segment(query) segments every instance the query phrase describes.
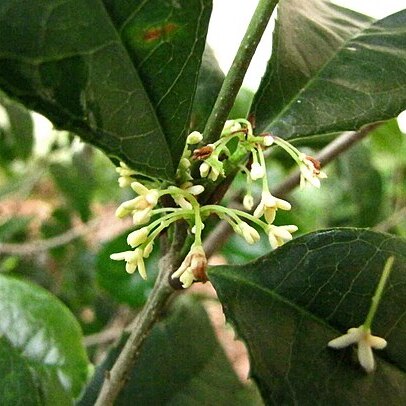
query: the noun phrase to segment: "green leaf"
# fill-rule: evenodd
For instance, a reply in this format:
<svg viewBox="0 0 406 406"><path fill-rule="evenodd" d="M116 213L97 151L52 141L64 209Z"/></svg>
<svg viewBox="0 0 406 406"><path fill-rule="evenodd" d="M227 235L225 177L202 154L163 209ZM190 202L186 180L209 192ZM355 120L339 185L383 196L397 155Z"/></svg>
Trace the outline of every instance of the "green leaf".
<svg viewBox="0 0 406 406"><path fill-rule="evenodd" d="M91 215L91 210L90 205L96 186L94 179L91 156L86 148L82 151L74 154L70 165L57 163L53 164L49 167L50 172L56 184L67 200L70 207L77 211L84 222L88 221Z"/></svg>
<svg viewBox="0 0 406 406"><path fill-rule="evenodd" d="M351 202L354 208L353 217L350 223L357 227L371 227L377 224L381 217L383 190L383 184L381 176L378 170L373 166L372 159L369 149L365 146L361 144L352 148L341 156L339 161L342 171L342 182L347 185L349 201Z"/></svg>
<svg viewBox="0 0 406 406"><path fill-rule="evenodd" d="M406 164L406 136L401 131L398 124L397 119L393 119L377 127L374 131L370 133L368 137L370 140L372 149L372 153L377 163L381 165L382 169L386 169L388 172L393 173L397 166Z"/></svg>
<svg viewBox="0 0 406 406"><path fill-rule="evenodd" d="M27 216L25 217L14 217L0 223L0 242L10 241L11 240L20 234L25 236L26 230L28 226L32 219L32 218Z"/></svg>
<svg viewBox="0 0 406 406"><path fill-rule="evenodd" d="M214 405L218 406L239 405L260 405L261 403L254 389L242 384L238 379L221 347L218 343L207 315L202 305L194 299L189 297L181 297L176 303L168 317L157 324L145 342L136 365L132 372L128 383L116 401L117 405L137 404L142 405ZM78 406L88 406L93 405L101 386L106 369L110 369L121 348L115 348L109 354L108 359L97 369L92 381ZM123 337L120 347L126 342Z"/></svg>
<svg viewBox="0 0 406 406"><path fill-rule="evenodd" d="M0 161L10 161L16 159L20 159L25 160L30 157L32 150L34 141L33 132L33 122L30 113L22 106L5 98L0 96L0 104L5 110L8 120L8 127L0 129Z"/></svg>
<svg viewBox="0 0 406 406"><path fill-rule="evenodd" d="M406 320L405 316L406 296L406 241L393 236L360 229L333 229L309 234L291 241L268 255L246 265L213 267L209 272L209 278L215 287L228 319L247 344L251 358L252 374L259 386L266 404L309 404L309 395L313 404L355 404L359 405L382 404L402 404L406 396ZM374 352L377 359L377 371L367 375L358 364L353 349L349 348L339 351L327 348L327 342L350 328L360 326L364 321L385 262L390 255L395 255L395 263L372 327L373 334L386 338L388 345L385 350Z"/></svg>
<svg viewBox="0 0 406 406"><path fill-rule="evenodd" d="M190 123L190 129L192 130L203 131L205 125L216 100L224 79L224 74L220 68L216 59L214 53L207 43L204 52L197 85L195 97L193 105Z"/></svg>
<svg viewBox="0 0 406 406"><path fill-rule="evenodd" d="M60 128L70 130L100 148L110 156L127 162L131 167L150 177L172 178L181 153L189 124L189 117L204 46L211 6L211 0L149 1L110 1L92 0L88 2L77 0L59 3L49 0L5 0L0 9L0 85L6 93L45 115Z"/></svg>
<svg viewBox="0 0 406 406"><path fill-rule="evenodd" d="M81 342L82 337L79 325L66 307L58 300L42 288L11 278L0 275L0 335L8 341L22 359L20 363L24 362L28 365L47 400L44 404L68 404L66 403L51 403L55 399L68 399L79 395L88 375L88 362L86 354Z"/></svg>
<svg viewBox="0 0 406 406"><path fill-rule="evenodd" d="M288 138L348 130L355 130L365 124L394 117L406 108L406 75L404 74L406 65L406 32L404 28L406 24L406 9L400 12L378 21L338 6L326 0L280 0L278 7L278 15L273 42L273 53L255 98L252 111L255 115L258 130L271 132L283 138Z"/></svg>
<svg viewBox="0 0 406 406"><path fill-rule="evenodd" d="M117 237L105 244L98 254L96 265L96 276L98 284L104 289L116 300L121 303L125 303L134 307L140 307L144 305L154 285L158 271L159 251L159 244L154 243L154 250L151 254L145 261L148 278L147 280L142 279L138 272L129 275L125 270L124 262L120 261L114 261L109 258L111 254L128 250L129 247L126 241L129 229Z"/></svg>
<svg viewBox="0 0 406 406"><path fill-rule="evenodd" d="M19 354L18 350L11 345L6 338L0 336L0 397L3 406L12 406L22 404L27 406L36 405L41 406L41 402L40 389L37 384L29 366L25 359Z"/></svg>

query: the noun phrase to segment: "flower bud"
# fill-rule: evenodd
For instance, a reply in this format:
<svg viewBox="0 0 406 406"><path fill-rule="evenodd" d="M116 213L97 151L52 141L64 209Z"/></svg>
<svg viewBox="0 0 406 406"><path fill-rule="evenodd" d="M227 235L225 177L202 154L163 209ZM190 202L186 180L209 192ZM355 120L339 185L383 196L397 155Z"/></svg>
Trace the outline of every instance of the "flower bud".
<svg viewBox="0 0 406 406"><path fill-rule="evenodd" d="M243 205L246 210L251 211L254 205L254 200L252 195L248 195L248 194L244 196L243 201Z"/></svg>
<svg viewBox="0 0 406 406"><path fill-rule="evenodd" d="M200 132L196 131L191 132L187 138L186 143L189 145L193 145L198 143L202 141L203 137L203 136Z"/></svg>
<svg viewBox="0 0 406 406"><path fill-rule="evenodd" d="M204 162L200 165L199 169L201 177L203 178L207 177L210 171L210 166L205 162Z"/></svg>
<svg viewBox="0 0 406 406"><path fill-rule="evenodd" d="M265 170L264 169L258 162L254 162L251 166L251 168L250 175L253 180L255 180L263 178L265 174Z"/></svg>
<svg viewBox="0 0 406 406"><path fill-rule="evenodd" d="M148 227L144 227L142 228L134 231L129 234L127 238L127 243L133 248L134 248L145 242L148 236L149 232L149 231Z"/></svg>

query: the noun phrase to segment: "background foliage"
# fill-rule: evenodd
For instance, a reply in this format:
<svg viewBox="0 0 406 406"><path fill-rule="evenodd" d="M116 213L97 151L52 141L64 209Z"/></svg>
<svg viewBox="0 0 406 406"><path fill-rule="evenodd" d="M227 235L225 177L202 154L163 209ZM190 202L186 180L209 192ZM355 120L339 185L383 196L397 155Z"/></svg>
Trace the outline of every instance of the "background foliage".
<svg viewBox="0 0 406 406"><path fill-rule="evenodd" d="M152 289L157 267L159 249L148 259L149 280L124 273L121 264L108 261L109 254L124 249L130 224L113 220L116 204L131 197L117 186L113 161L125 160L144 176L171 179L189 129L203 129L224 77L205 41L211 7L210 0L169 2L80 1L66 2L6 0L0 8L0 80L2 112L5 118L0 125L0 366L0 397L6 405L24 401L28 404L70 404L79 397L92 371L89 361L97 365L123 327L138 313ZM404 343L404 288L406 220L406 138L394 118L406 105L405 11L378 21L320 0L281 1L279 5L272 55L265 75L251 107L252 92L242 89L230 117L241 117L250 111L256 114L258 131L269 131L290 139L312 156L342 132L370 122L389 118L360 143L342 155L326 169L329 176L321 190L294 191L290 197L294 210L278 214L279 224L298 224L300 237L272 253L265 238L249 249L241 237L233 236L217 252L229 265L209 271L227 316L247 345L252 361L252 372L266 404L304 402L309 389L319 401L343 404L365 394L364 403L388 400L394 403L405 397ZM262 403L252 386L239 381L216 339L200 296L175 301L166 318L156 325L135 368L134 375L122 395L123 405L127 396L139 396L142 401L181 404L201 404L210 399L226 404L233 395L233 404ZM376 321L376 331L391 343L380 359L377 373L366 377L354 363L352 350L337 354L324 348L329 339L362 321L386 255L396 254L395 269ZM271 191L292 170L290 161L276 150L268 157ZM30 108L50 117L56 126L44 147L35 133ZM115 348L94 375L81 402L88 405L100 385L102 370L118 356ZM241 189L242 175L238 174L225 201ZM319 232L330 227L369 227L372 231L342 228ZM156 381L168 381L170 376L176 384L156 387ZM87 352L81 344L83 331Z"/></svg>

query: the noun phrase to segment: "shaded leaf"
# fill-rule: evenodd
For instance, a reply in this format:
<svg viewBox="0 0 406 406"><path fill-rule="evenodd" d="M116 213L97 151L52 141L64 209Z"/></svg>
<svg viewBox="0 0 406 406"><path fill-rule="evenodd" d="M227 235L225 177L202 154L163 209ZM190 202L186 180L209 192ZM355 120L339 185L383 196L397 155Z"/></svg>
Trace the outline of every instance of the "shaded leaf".
<svg viewBox="0 0 406 406"><path fill-rule="evenodd" d="M293 138L301 136L356 129L367 123L394 117L406 107L406 50L404 46L406 39L406 10L402 11L378 21L338 6L325 0L280 0L278 7L278 15L273 42L273 53L255 99L252 110L256 117L257 129L261 131L269 131L283 138Z"/></svg>
<svg viewBox="0 0 406 406"><path fill-rule="evenodd" d="M0 242L4 242L12 240L16 235L21 234L25 235L26 230L28 226L31 221L31 217L14 217L9 219L5 221L0 224Z"/></svg>
<svg viewBox="0 0 406 406"><path fill-rule="evenodd" d="M359 229L333 229L309 234L291 241L270 254L244 266L224 266L211 268L209 277L216 289L227 316L246 343L251 357L252 373L267 404L309 404L311 398L311 404L355 404L359 405L382 404L401 404L406 396L406 316L406 242L396 237ZM395 264L373 324L373 333L385 338L389 343L385 351L375 351L378 364L376 372L367 375L357 363L353 349L337 351L326 348L328 341L344 332L349 328L361 325L364 321L374 292L385 262L389 255L395 255Z"/></svg>
<svg viewBox="0 0 406 406"><path fill-rule="evenodd" d="M34 141L33 132L33 122L30 113L22 106L5 98L0 96L0 102L7 115L8 123L7 127L0 129L0 161L4 161L7 162L16 159L20 159L24 160L30 157L32 150Z"/></svg>
<svg viewBox="0 0 406 406"><path fill-rule="evenodd" d="M128 383L116 401L117 405L139 404L144 405L226 405L258 405L262 403L253 388L242 384L238 379L222 349L218 343L207 315L201 304L191 297L182 297L175 303L169 315L155 326L150 336L145 342L139 358ZM110 369L118 355L120 349L125 341L123 337L119 348L113 349L104 363L98 368L92 381L78 406L93 405L100 389L106 369Z"/></svg>
<svg viewBox="0 0 406 406"><path fill-rule="evenodd" d="M224 74L220 68L216 59L214 53L207 43L206 45L198 78L196 91L190 122L190 129L192 130L203 131L205 125L216 100L218 94L224 79Z"/></svg>
<svg viewBox="0 0 406 406"><path fill-rule="evenodd" d="M137 2L93 0L89 2L77 0L59 3L49 0L5 0L0 9L0 85L6 93L45 115L61 128L73 131L111 156L124 161L140 172L152 177L171 178L181 153L189 122L189 116L204 45L211 5L210 0Z"/></svg>
<svg viewBox="0 0 406 406"><path fill-rule="evenodd" d="M64 399L64 403L56 404L66 404L66 400L79 395L88 375L88 361L83 347L81 343L82 338L79 326L75 319L64 305L42 288L11 278L0 275L0 333L20 355L29 366L47 399L46 404L52 404L53 399Z"/></svg>
<svg viewBox="0 0 406 406"><path fill-rule="evenodd" d="M44 403L41 402L40 389L36 383L35 379L27 362L14 347L10 344L6 338L0 336L0 398L3 406L12 406L22 404L28 406L35 405L39 406Z"/></svg>
<svg viewBox="0 0 406 406"><path fill-rule="evenodd" d="M113 253L125 251L129 249L126 239L129 232L128 230L117 237L105 244L98 254L96 265L96 276L98 284L104 289L116 300L121 303L125 303L134 307L139 307L144 305L148 296L154 285L158 271L159 251L159 244L155 243L154 251L151 254L145 261L148 278L147 280L142 279L138 272L129 275L125 270L124 262L111 260L109 256Z"/></svg>
<svg viewBox="0 0 406 406"><path fill-rule="evenodd" d="M369 149L362 145L357 145L341 156L340 159L343 180L347 185L349 198L354 208L351 224L357 227L370 227L376 225L381 217L381 213L383 193L383 184L381 176L378 170L373 166L372 159ZM347 205L347 212L351 213Z"/></svg>
<svg viewBox="0 0 406 406"><path fill-rule="evenodd" d="M87 149L84 150L73 155L71 164L69 165L57 163L51 165L49 169L52 176L56 184L65 197L71 207L80 214L81 219L86 222L88 221L91 215L91 211L90 204L97 185L95 183L92 165L91 155Z"/></svg>

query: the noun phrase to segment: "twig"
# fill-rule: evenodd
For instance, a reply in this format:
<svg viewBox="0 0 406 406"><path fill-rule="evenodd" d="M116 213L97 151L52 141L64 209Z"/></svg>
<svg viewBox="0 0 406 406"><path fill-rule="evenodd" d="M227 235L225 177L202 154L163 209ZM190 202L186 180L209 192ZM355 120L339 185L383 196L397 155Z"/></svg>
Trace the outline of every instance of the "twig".
<svg viewBox="0 0 406 406"><path fill-rule="evenodd" d="M320 162L324 166L333 160L342 153L350 148L351 146L365 137L372 131L382 123L373 123L362 128L356 132L344 132L329 144L316 155L316 157ZM231 234L233 231L227 222L221 220L218 224L206 238L204 244L204 248L207 256L210 257L214 252L218 251ZM300 171L295 169L283 182L276 186L273 192L274 196L283 197L300 184ZM241 199L242 192L238 191L232 196L230 205L234 204Z"/></svg>
<svg viewBox="0 0 406 406"><path fill-rule="evenodd" d="M360 141L381 124L381 122L377 122L365 126L358 131L354 132L344 132L325 147L316 155L316 159L320 161L321 165L324 166L329 163L342 153L346 151L354 144ZM300 170L295 170L280 184L274 189L273 194L279 197L282 197L294 189L300 182Z"/></svg>
<svg viewBox="0 0 406 406"><path fill-rule="evenodd" d="M205 143L210 143L218 139L230 111L243 81L246 72L260 40L272 14L279 0L260 0L238 50L236 56L224 81L215 104L206 124L204 131Z"/></svg>
<svg viewBox="0 0 406 406"><path fill-rule="evenodd" d="M87 223L77 226L57 236L48 239L35 241L24 243L0 243L0 254L19 255L27 256L52 249L66 244L86 234L96 227L100 223L101 219L97 218Z"/></svg>
<svg viewBox="0 0 406 406"><path fill-rule="evenodd" d="M107 373L101 390L95 406L112 406L121 390L122 390L134 365L142 345L172 295L176 291L169 285L169 277L178 264L180 248L183 245L184 239L177 234L174 237L174 243L168 253L161 259L160 266L160 271L153 290L149 296L146 304L132 324L133 328L131 333L124 347L110 372Z"/></svg>
<svg viewBox="0 0 406 406"><path fill-rule="evenodd" d="M83 342L86 347L89 347L97 345L106 344L114 341L119 338L122 334L123 330L123 326L116 326L109 328L97 333L85 336Z"/></svg>

